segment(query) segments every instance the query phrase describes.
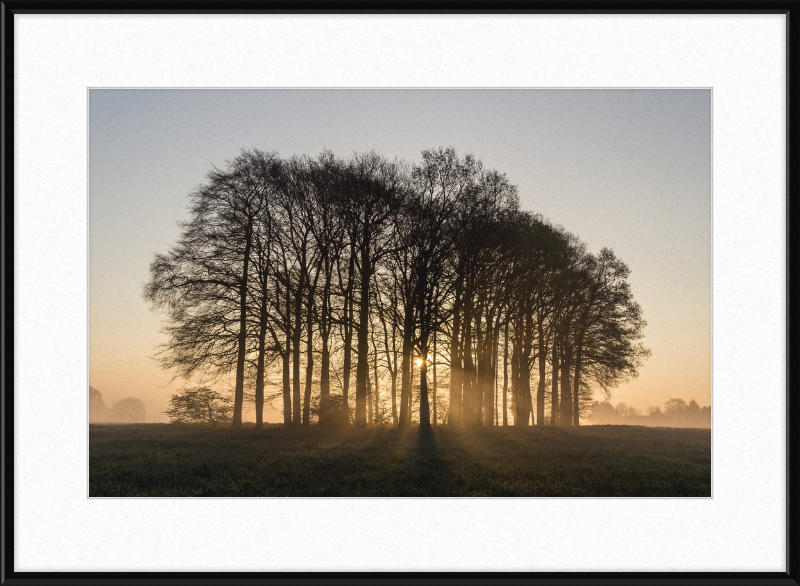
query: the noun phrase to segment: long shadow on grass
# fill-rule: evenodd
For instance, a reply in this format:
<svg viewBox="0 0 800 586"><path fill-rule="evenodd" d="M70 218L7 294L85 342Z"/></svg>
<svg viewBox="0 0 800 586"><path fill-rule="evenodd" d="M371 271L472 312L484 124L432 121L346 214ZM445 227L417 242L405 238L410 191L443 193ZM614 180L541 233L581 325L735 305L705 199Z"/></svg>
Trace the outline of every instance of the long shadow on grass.
<svg viewBox="0 0 800 586"><path fill-rule="evenodd" d="M309 477L332 476L328 471L335 472L335 478L321 494L312 490L310 494L301 488L295 494L299 496L350 496L409 497L448 496L446 463L441 457L435 431L418 427L403 429L380 429L367 440L355 446L346 444L320 450L310 455L304 462Z"/></svg>
<svg viewBox="0 0 800 586"><path fill-rule="evenodd" d="M449 494L446 481L446 463L440 458L439 449L435 433L431 427L417 427L418 440L414 447L411 463L415 472L413 477L414 481L397 496L445 496Z"/></svg>
<svg viewBox="0 0 800 586"><path fill-rule="evenodd" d="M284 449L270 452L251 469L257 476L238 490L236 496L299 496L330 497L377 496L382 497L449 496L447 463L440 455L440 448L436 431L414 427L405 429L391 428L375 428L370 430L344 429L320 429L304 430L303 442L296 441L294 430L282 430L274 435L289 435ZM231 475L235 481L236 469L242 468L240 464L232 466Z"/></svg>

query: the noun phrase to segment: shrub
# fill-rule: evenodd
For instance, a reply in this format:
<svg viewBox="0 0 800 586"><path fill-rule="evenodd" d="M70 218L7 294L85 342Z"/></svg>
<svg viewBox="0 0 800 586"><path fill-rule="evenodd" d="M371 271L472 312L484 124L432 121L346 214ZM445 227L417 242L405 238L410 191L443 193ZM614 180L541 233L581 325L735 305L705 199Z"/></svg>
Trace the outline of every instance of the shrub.
<svg viewBox="0 0 800 586"><path fill-rule="evenodd" d="M172 395L170 401L170 408L165 412L170 418L172 423L209 423L215 426L220 422L230 422L233 410L232 399L206 387L180 389L178 393Z"/></svg>

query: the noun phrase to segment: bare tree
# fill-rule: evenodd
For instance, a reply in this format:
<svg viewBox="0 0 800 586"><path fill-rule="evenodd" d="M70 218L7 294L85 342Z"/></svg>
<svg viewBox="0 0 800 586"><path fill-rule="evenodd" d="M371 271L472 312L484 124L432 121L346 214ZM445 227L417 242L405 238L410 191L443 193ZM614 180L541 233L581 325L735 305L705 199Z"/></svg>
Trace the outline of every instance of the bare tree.
<svg viewBox="0 0 800 586"><path fill-rule="evenodd" d="M370 316L370 282L378 264L395 246L396 219L403 205L407 192L406 170L402 163L389 161L374 152L363 154L355 154L347 169L347 198L345 219L353 229L349 232L354 236L355 266L357 272L359 291L358 319L356 323L357 345L356 396L355 422L358 427L366 425L367 380L369 376L368 343Z"/></svg>
<svg viewBox="0 0 800 586"><path fill-rule="evenodd" d="M230 370L232 354L235 347L236 380L232 426L241 427L247 340L248 282L255 226L270 187L259 162L274 156L256 150L244 151L223 170L214 169L207 176L208 182L191 193L191 220L181 224L182 233L178 243L166 255L157 255L150 268L151 279L145 286L143 294L155 308L167 311L169 324L165 332L171 337L161 351L162 365L175 370L177 376L188 377L210 367L214 375Z"/></svg>

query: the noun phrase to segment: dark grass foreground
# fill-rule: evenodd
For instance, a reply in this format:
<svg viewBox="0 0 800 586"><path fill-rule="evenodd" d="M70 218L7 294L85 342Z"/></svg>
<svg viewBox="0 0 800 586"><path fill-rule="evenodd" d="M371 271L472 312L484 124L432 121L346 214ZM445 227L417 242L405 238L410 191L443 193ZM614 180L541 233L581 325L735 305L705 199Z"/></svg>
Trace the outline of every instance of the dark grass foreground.
<svg viewBox="0 0 800 586"><path fill-rule="evenodd" d="M461 429L439 428L426 433L417 428L329 429L314 427L303 429L268 426L264 430L152 425L90 425L90 496L223 496L227 497L282 496L326 497L331 496L620 496L654 497L711 496L711 430L625 426L590 426L579 428L525 428Z"/></svg>

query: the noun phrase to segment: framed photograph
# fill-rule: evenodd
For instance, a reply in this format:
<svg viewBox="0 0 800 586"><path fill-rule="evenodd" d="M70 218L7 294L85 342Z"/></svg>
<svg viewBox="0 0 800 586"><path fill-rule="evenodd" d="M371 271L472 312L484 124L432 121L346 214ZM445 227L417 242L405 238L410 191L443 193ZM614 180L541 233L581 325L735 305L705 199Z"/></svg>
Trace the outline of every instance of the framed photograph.
<svg viewBox="0 0 800 586"><path fill-rule="evenodd" d="M798 455L792 450L788 368L788 204L792 150L790 61L797 48L791 15L796 3L711 6L536 5L512 10L450 11L303 9L278 6L102 5L65 7L3 2L3 584L130 581L135 583L454 582L797 583L798 539L790 493Z"/></svg>

